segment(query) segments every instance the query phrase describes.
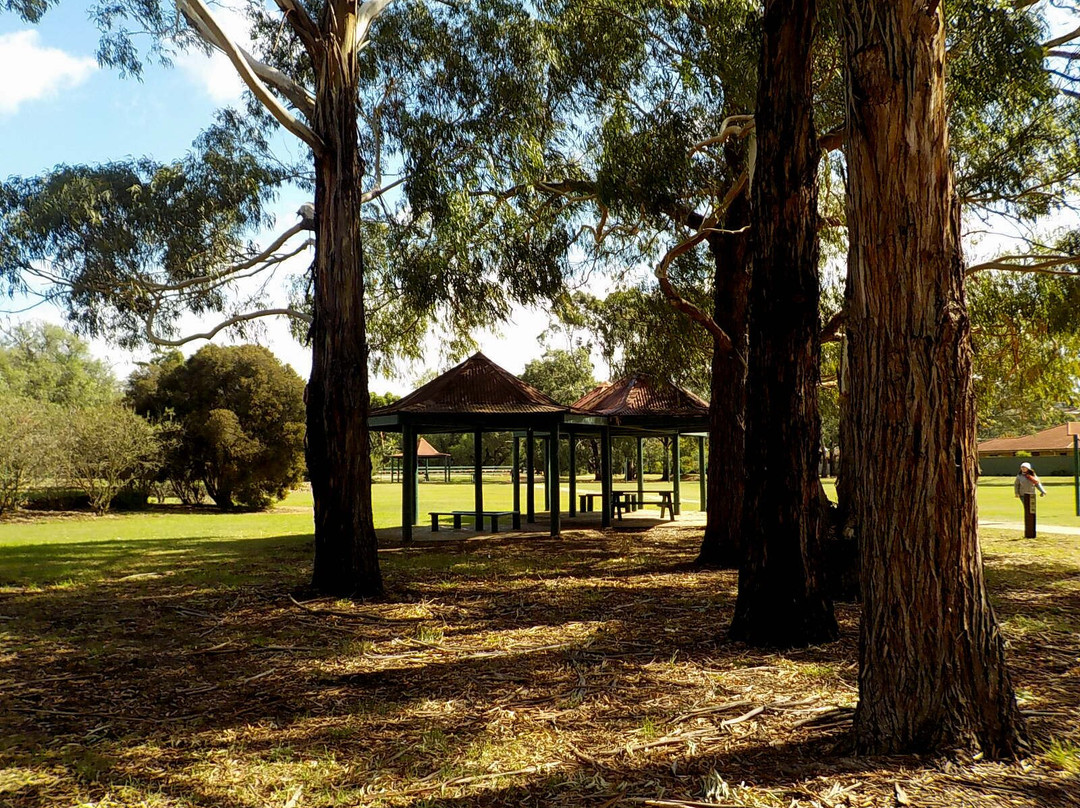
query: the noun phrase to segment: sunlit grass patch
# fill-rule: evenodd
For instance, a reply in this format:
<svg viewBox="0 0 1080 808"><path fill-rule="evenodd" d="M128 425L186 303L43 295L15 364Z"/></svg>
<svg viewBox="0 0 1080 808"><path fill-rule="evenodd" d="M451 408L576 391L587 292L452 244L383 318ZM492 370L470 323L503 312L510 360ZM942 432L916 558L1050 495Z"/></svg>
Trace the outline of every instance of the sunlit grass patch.
<svg viewBox="0 0 1080 808"><path fill-rule="evenodd" d="M1045 747L1043 755L1052 766L1066 772L1076 775L1080 775L1080 745L1054 738Z"/></svg>

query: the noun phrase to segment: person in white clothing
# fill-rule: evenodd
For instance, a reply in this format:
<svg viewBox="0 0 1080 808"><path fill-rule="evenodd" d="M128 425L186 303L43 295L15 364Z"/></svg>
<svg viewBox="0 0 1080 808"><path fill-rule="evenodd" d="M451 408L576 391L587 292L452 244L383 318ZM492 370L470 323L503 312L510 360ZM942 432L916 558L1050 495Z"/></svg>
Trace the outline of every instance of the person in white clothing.
<svg viewBox="0 0 1080 808"><path fill-rule="evenodd" d="M1034 538L1036 534L1036 502L1035 495L1037 490L1040 496L1046 496L1046 491L1038 477L1035 473L1030 463L1023 462L1014 481L1014 494L1023 501L1024 509L1025 538Z"/></svg>

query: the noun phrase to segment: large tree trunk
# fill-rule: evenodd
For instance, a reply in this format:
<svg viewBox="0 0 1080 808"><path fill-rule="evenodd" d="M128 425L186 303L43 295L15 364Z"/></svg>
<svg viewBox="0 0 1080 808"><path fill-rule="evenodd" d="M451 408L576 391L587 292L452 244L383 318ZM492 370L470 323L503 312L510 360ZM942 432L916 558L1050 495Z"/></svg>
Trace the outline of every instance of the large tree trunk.
<svg viewBox="0 0 1080 808"><path fill-rule="evenodd" d="M732 339L734 350L723 352L714 338L710 389L707 521L697 564L704 566L722 568L738 567L742 559L742 513L746 472L745 457L746 362L748 343L747 315L750 275L746 233L721 233L711 237L708 242L715 264L713 319ZM749 206L744 195L740 195L729 209L725 222L726 229L736 231L749 223Z"/></svg>
<svg viewBox="0 0 1080 808"><path fill-rule="evenodd" d="M975 411L971 377L970 326L966 310L958 206L948 154L945 81L945 39L941 6L925 0L847 0L844 19L848 120L847 133L849 254L847 312L851 397L847 468L857 482L851 503L860 534L863 599L860 694L854 727L857 748L870 753L922 752L973 746L992 756L1012 755L1021 747L1022 727L1005 663L1002 639L987 598L977 533Z"/></svg>
<svg viewBox="0 0 1080 808"><path fill-rule="evenodd" d="M820 438L817 397L820 334L816 174L819 156L812 114L811 56L816 25L816 0L766 0L756 114L757 166L752 186L754 263L750 299L745 507L743 517L745 549L731 636L757 646L793 647L826 641L837 637L837 626L825 586L818 485Z"/></svg>
<svg viewBox="0 0 1080 808"><path fill-rule="evenodd" d="M329 33L316 66L316 102L312 127L325 143L325 150L316 156L316 254L314 274L314 317L311 331L313 362L307 393L307 456L314 501L315 527L315 554L312 586L320 592L345 596L376 596L383 593L371 507L371 469L367 420L369 405L367 370L368 353L364 305L364 267L360 228L363 163L359 157L356 106L358 80L355 41L355 7L336 16L328 12L335 4L326 4L319 27Z"/></svg>

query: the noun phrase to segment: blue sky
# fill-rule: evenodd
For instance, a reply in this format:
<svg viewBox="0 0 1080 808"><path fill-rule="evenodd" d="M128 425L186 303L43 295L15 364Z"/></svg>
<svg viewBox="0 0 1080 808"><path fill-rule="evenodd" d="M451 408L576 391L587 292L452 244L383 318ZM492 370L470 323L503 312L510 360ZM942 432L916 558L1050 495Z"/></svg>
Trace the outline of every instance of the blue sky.
<svg viewBox="0 0 1080 808"><path fill-rule="evenodd" d="M243 87L225 57L194 52L179 56L172 68L148 66L141 81L121 78L117 72L97 66L95 56L99 33L87 19L84 4L62 3L49 11L38 25L25 24L13 14L0 14L0 157L0 177L37 174L62 163L98 163L130 156L148 156L164 162L183 154L200 131L211 121L215 109L237 101ZM499 333L478 334L481 347L491 358L513 372L521 372L526 362L543 352L535 339L546 326L548 317L541 311L519 311L503 332L515 334L514 343ZM283 322L266 321L266 333L260 340L306 376L311 366L308 351L291 339ZM103 342L93 343L94 352L110 361L121 378L146 354L129 355ZM280 231L295 223L295 210L305 199L301 192L285 193L275 207ZM417 366L399 379L373 379L372 389L405 393L427 368ZM243 37L243 25L237 17L216 10L226 30L235 37ZM40 308L18 318L60 320L59 313ZM429 363L439 362L437 338L429 344ZM286 134L278 139L281 148L299 153ZM203 343L192 343L184 350L195 350Z"/></svg>

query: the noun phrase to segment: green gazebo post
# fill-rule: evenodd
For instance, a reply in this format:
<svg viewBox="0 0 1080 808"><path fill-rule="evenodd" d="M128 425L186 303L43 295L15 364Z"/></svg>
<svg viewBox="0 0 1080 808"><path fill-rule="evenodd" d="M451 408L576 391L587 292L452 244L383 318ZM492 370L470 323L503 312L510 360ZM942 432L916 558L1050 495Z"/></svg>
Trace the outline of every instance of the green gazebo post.
<svg viewBox="0 0 1080 808"><path fill-rule="evenodd" d="M560 428L557 422L553 425L548 445L548 467L544 478L550 481L548 486L549 494L549 504L550 534L553 538L559 537L561 528L560 507L560 493L559 480L560 474L559 451Z"/></svg>
<svg viewBox="0 0 1080 808"><path fill-rule="evenodd" d="M550 436L544 440L545 461L544 487L545 505L545 510L551 511L551 498L552 494L550 472L551 464L550 459L552 452L552 446L558 446Z"/></svg>
<svg viewBox="0 0 1080 808"><path fill-rule="evenodd" d="M569 496L568 513L571 518L576 517L576 476L577 472L576 449L577 438L574 432L568 433L569 449Z"/></svg>
<svg viewBox="0 0 1080 808"><path fill-rule="evenodd" d="M475 528L476 532L481 532L483 525L483 487L482 470L483 448L482 443L483 431L476 430L473 434L474 442L474 482Z"/></svg>
<svg viewBox="0 0 1080 808"><path fill-rule="evenodd" d="M638 436L636 440L637 487L637 502L639 508L644 499L643 461L643 445L644 437Z"/></svg>
<svg viewBox="0 0 1080 808"><path fill-rule="evenodd" d="M535 523L535 463L534 430L530 427L526 432L526 496L527 518L527 523Z"/></svg>
<svg viewBox="0 0 1080 808"><path fill-rule="evenodd" d="M513 511L520 513L520 454L519 439L516 435L512 435L512 478L513 500Z"/></svg>
<svg viewBox="0 0 1080 808"><path fill-rule="evenodd" d="M681 512L681 458L680 435L677 431L673 439L673 469L672 473L673 489L673 514L678 516Z"/></svg>
<svg viewBox="0 0 1080 808"><path fill-rule="evenodd" d="M601 527L610 527L612 514L612 478L611 435L609 427L602 427L601 432L601 457L602 515Z"/></svg>
<svg viewBox="0 0 1080 808"><path fill-rule="evenodd" d="M417 512L417 487L414 482L417 475L416 438L414 431L410 426L402 424L402 539L404 543L411 543L413 536L413 526L416 520Z"/></svg>

